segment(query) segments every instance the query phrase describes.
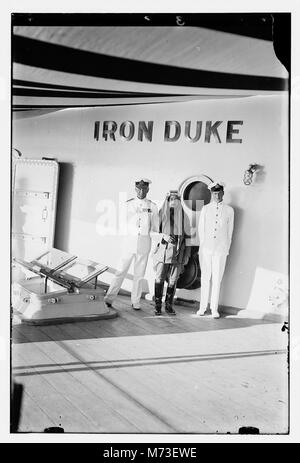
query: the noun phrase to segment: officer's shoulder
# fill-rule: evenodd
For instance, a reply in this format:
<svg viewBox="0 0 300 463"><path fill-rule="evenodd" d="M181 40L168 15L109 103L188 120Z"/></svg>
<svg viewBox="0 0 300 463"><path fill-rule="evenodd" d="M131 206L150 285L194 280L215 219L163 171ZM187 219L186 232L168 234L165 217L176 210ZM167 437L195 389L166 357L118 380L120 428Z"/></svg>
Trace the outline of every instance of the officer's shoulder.
<svg viewBox="0 0 300 463"><path fill-rule="evenodd" d="M136 198L131 198L126 201L127 203L132 201Z"/></svg>
<svg viewBox="0 0 300 463"><path fill-rule="evenodd" d="M156 203L149 199L148 200L152 207L153 206L157 206Z"/></svg>
<svg viewBox="0 0 300 463"><path fill-rule="evenodd" d="M227 212L227 214L234 215L234 208L231 206L227 204L225 205L224 203L225 209Z"/></svg>

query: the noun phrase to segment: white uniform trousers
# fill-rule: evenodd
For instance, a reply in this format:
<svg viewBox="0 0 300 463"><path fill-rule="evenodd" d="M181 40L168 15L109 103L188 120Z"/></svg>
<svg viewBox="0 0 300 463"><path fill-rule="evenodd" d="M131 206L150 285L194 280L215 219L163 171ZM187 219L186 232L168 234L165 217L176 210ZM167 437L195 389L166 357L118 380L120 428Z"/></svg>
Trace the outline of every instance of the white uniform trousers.
<svg viewBox="0 0 300 463"><path fill-rule="evenodd" d="M117 268L118 268L107 292L105 298L105 302L112 302L116 297L120 289L125 277L128 272L131 263L134 258L133 281L131 296L131 302L135 307L139 307L142 291L142 281L144 277L146 269L149 253L143 254L131 252L122 255Z"/></svg>
<svg viewBox="0 0 300 463"><path fill-rule="evenodd" d="M221 282L223 276L226 263L227 255L218 255L206 254L205 251L200 254L201 282L201 290L200 311L204 313L207 308L209 298L210 286L210 282L212 279L211 290L211 299L210 306L212 313L218 313L218 305Z"/></svg>

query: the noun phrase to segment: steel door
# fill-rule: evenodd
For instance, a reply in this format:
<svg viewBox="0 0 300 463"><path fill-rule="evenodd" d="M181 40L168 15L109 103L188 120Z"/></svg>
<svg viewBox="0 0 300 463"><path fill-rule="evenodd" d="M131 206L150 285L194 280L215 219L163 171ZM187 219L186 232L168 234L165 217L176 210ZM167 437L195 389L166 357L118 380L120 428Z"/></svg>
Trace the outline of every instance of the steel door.
<svg viewBox="0 0 300 463"><path fill-rule="evenodd" d="M55 225L56 207L58 183L59 166L57 161L53 160L17 159L14 163L12 200L12 256L27 260L31 260L35 256L43 253L53 246Z"/></svg>

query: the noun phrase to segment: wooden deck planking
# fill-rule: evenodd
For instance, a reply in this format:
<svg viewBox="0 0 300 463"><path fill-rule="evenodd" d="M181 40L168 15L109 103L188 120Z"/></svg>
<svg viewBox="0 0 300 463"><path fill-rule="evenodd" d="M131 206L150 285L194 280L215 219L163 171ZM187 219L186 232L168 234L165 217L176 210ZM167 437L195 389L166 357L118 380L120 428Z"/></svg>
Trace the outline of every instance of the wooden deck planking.
<svg viewBox="0 0 300 463"><path fill-rule="evenodd" d="M104 403L100 396L95 394L91 389L88 382L84 385L76 378L68 373L66 369L53 361L53 351L55 350L64 353L63 349L57 344L51 342L51 347L49 350L49 342L39 343L38 349L34 348L32 344L22 345L21 349L26 355L27 360L33 365L29 373L37 373L45 378L50 385L74 405L75 409L78 409L90 422L86 429L83 423L78 431L76 426L76 432L107 432L110 427L117 432L127 432L130 423ZM53 401L53 408L58 416L61 412L60 403ZM68 431L74 431L73 427L69 423L65 422L63 427ZM74 361L74 357L68 355L68 361ZM18 377L23 379L25 376L25 389L26 387L27 375ZM132 432L137 432L139 429L133 426ZM16 367L16 372L25 373ZM90 377L89 381L95 381L95 377ZM45 366L48 368L45 373ZM62 421L65 419L62 414ZM61 354L59 359L61 361ZM17 379L17 374L15 373Z"/></svg>
<svg viewBox="0 0 300 463"><path fill-rule="evenodd" d="M166 334L187 332L212 331L217 331L229 328L235 328L244 327L249 324L249 320L236 317L222 317L216 321L209 315L202 317L195 316L196 309L191 307L175 306L177 316L167 316L163 310L163 316L158 317L154 315L154 305L149 301L142 301L142 310L138 311L133 310L127 297L121 295L114 305L118 312L119 317L115 321L115 326L121 328L119 335L122 336L122 328L124 328L124 335L137 335L136 329L140 330L138 334L142 334L143 331L147 331L147 334ZM258 320L252 319L250 322L252 326L269 324L269 322L262 320ZM123 320L121 324L120 320Z"/></svg>
<svg viewBox="0 0 300 463"><path fill-rule="evenodd" d="M93 432L95 425L83 414L78 410L76 406L57 389L52 383L48 381L48 377L41 374L34 368L30 369L38 374L34 375L18 377L16 374L16 379L22 378L22 382L26 392L31 398L50 418L52 423L50 425L54 422L56 426L60 426L71 430L74 432L80 432L83 428L88 430L88 432ZM25 356L19 351L17 359L15 357L15 364L18 360L18 365L26 365L26 362L32 362L33 360L30 356L28 359L28 351ZM43 429L39 429L37 424L32 422L32 432L43 432ZM20 422L19 431L22 432L23 430L22 424L24 420Z"/></svg>
<svg viewBox="0 0 300 463"><path fill-rule="evenodd" d="M176 370L167 360L165 364L161 366L156 364L155 360L160 361L162 353L161 348L156 348L155 344L152 340L150 344L144 338L143 348L142 352L138 351L134 345L129 351L127 344L124 350L121 345L118 350L118 342L108 349L110 358L119 359L124 358L126 361L130 355L128 362L130 370L128 370L132 375L131 368L135 369L137 378L140 379L157 394L159 394L160 399L157 403L158 411L166 407L170 410L170 406L176 407L176 415L180 416L180 425L186 423L184 427L180 430L184 432L192 431L201 427L203 432L208 432L205 425L199 422L199 417L191 413L191 403L185 404L185 402L189 397L189 393L190 383L187 377L185 383L181 388L178 402L174 400L174 385L179 380L181 375ZM143 365L144 353L148 354L151 361ZM162 382L167 377L167 382L166 387L162 387ZM140 359L135 366L131 359ZM92 335L93 328L91 325L89 331ZM145 352L149 345L150 351ZM172 353L169 358L172 363ZM150 365L153 360L155 365ZM121 363L119 368L123 368ZM125 341L121 339L121 343ZM126 351L126 356L123 355Z"/></svg>
<svg viewBox="0 0 300 463"><path fill-rule="evenodd" d="M165 404L174 404L185 408L200 416L205 416L205 422L220 432L234 431L230 425L235 417L241 421L244 415L246 421L253 421L266 431L279 431L284 428L279 426L282 422L280 413L278 413L278 394L270 389L270 384L266 391L250 388L253 383L249 377L249 371L244 377L241 371L239 359L222 359L216 360L212 358L204 364L199 357L199 362L193 358L191 364L188 359L179 364L155 365L143 368L142 374L148 384L150 380L152 387L159 387L165 399ZM250 372L256 372L257 358L246 358L245 363ZM269 413L265 412L262 394L267 393L269 404L272 399L274 407L271 407ZM269 384L276 372L276 366L279 359L272 360L273 373L272 377L262 376ZM156 349L151 345L151 354L156 356ZM230 368L231 373L229 381L226 377ZM232 404L228 411L228 399ZM173 394L176 389L180 390L178 394ZM203 425L200 432L205 432ZM137 351L134 347L132 355ZM226 429L222 428L222 420ZM127 345L126 352L130 353ZM193 430L200 430L194 426ZM237 369L233 368L237 363ZM143 346L145 352L145 342ZM170 359L172 363L172 353ZM188 421L183 419L183 423Z"/></svg>
<svg viewBox="0 0 300 463"><path fill-rule="evenodd" d="M108 373L114 382L119 381L123 388L127 383L132 394L148 408L152 409L152 413L158 416L164 415L164 420L168 419L170 423L177 432L189 433L198 432L204 432L208 433L210 429L201 418L201 414L195 413L195 403L190 393L191 384L191 380L189 376L181 377L182 373L177 371L166 364L161 366L156 364L143 365L143 362L130 364L130 359L126 368L120 364L108 371ZM215 400L210 403L210 411L211 419L215 424L219 423L219 417L222 410L221 401ZM116 343L109 347L109 355L115 358L120 358L123 350L120 345L119 351ZM136 348L129 349L126 345L126 353L132 358L136 358ZM157 356L158 361L162 352L152 347L151 348ZM174 394L175 389L179 390L179 394ZM158 432L157 428L155 429L151 432ZM105 354L102 347L102 354Z"/></svg>
<svg viewBox="0 0 300 463"><path fill-rule="evenodd" d="M240 426L256 426L266 433L287 432L287 368L285 354L280 353L276 356L272 350L286 350L287 338L280 330L280 326L256 320L246 320L230 317L214 320L209 317L193 317L193 310L176 306L177 317L153 317L153 306L143 301L142 311L135 312L131 309L128 298L121 298L116 305L120 316L116 319L51 326L15 326L13 330L13 367L18 354L18 347L22 351L38 350L38 362L32 366L41 374L43 364L50 364L49 373L43 379L52 393L66 384L64 400L74 403L77 411L87 419L94 432L203 433L212 432L237 432ZM99 426L97 417L101 407L105 412L105 418ZM34 400L47 416L48 409L43 407L34 391ZM98 401L99 407L94 416L89 403ZM78 423L79 432L90 432L83 422ZM86 402L81 398L80 407L76 402L82 393L86 395ZM73 432L74 426L66 427L66 432ZM53 422L58 425L54 415L49 414ZM36 387L27 377L26 384ZM76 391L69 391L76 383ZM261 350L262 356L254 355Z"/></svg>
<svg viewBox="0 0 300 463"><path fill-rule="evenodd" d="M63 366L66 361L75 360L74 368L67 366L67 372L70 368L70 374L80 381L88 390L92 390L98 397L99 401L105 402L107 406L111 409L112 416L117 415L119 420L126 420L126 428L121 432L141 432L145 427L145 422L147 422L147 428L150 430L158 426L162 432L169 432L170 428L162 423L154 416L133 400L130 394L125 392L120 388L116 388L111 382L107 380L105 375L92 365L86 362L86 347L88 350L89 340L87 339L80 343L68 342L68 346L65 342L59 342L60 350L53 348L51 350L51 357L56 362L61 362ZM82 331L81 324L69 324L57 327L66 334L65 338L69 337L73 338L77 335L79 331ZM97 359L96 362L98 365L102 358L103 358L100 341L99 339L99 348L96 355ZM105 432L119 432L114 425L113 419ZM78 350L76 354L70 355L70 351L75 352L76 348Z"/></svg>
<svg viewBox="0 0 300 463"><path fill-rule="evenodd" d="M44 410L32 399L25 388L23 393L19 431L24 432L41 432L48 427L57 426L57 425L50 415L46 414Z"/></svg>
<svg viewBox="0 0 300 463"><path fill-rule="evenodd" d="M28 338L24 335L22 328L21 330L21 325L14 325L12 329L12 340L11 345L13 349L14 347L14 346L19 344L28 342ZM23 329L23 326L22 327Z"/></svg>
<svg viewBox="0 0 300 463"><path fill-rule="evenodd" d="M142 310L138 311L134 311L129 304L125 304L123 300L116 305L120 319L125 319L130 326L130 328L127 333L127 336L133 329L142 330L142 329L148 334L163 334L167 332L170 334L173 333L179 333L186 330L181 326L180 326L176 320L176 317L170 316L155 317L154 312L154 307L148 302L144 302L143 305Z"/></svg>
<svg viewBox="0 0 300 463"><path fill-rule="evenodd" d="M179 371L174 376L174 389L179 388L178 400L182 400L189 407L193 406L194 413L199 413L210 426L213 432L237 432L238 428L231 425L234 423L244 425L255 425L265 432L279 432L285 430L282 413L278 409L279 395L274 391L266 391L256 390L248 376L244 376L234 372L231 376L230 380L224 379L225 369L229 367L232 373L234 361L230 360L215 360L211 359L209 368L201 362L190 365L183 364L180 378ZM161 375L161 387L168 387L172 379L171 375L166 382ZM265 407L263 396L266 392L268 397L268 407ZM251 371L251 359L247 359L246 364ZM187 401L182 393L184 388L189 399ZM156 374L159 374L160 366L155 369ZM182 378L189 378L187 384Z"/></svg>
<svg viewBox="0 0 300 463"><path fill-rule="evenodd" d="M120 358L121 352L116 347L116 340L110 340L109 344L105 340L97 339L86 339L78 351L78 355L83 356L87 360L95 364L96 369L99 364L98 368L102 377L106 378L107 381L123 395L130 398L131 402L138 404L144 411L144 421L140 424L143 428L143 432L175 432L176 428L170 418L165 416L161 406L161 397L157 390L157 383L150 388L144 371L134 372L131 368L127 369L114 364L111 360L112 356ZM189 415L189 419L193 421L194 417L185 410L181 410L176 409L173 414L178 416L179 411L185 415ZM172 406L170 406L167 414L172 415ZM112 392L108 389L108 401ZM73 328L69 325L67 328L69 330ZM76 349L76 346L71 348Z"/></svg>
<svg viewBox="0 0 300 463"><path fill-rule="evenodd" d="M211 399L217 406L217 411L212 414L218 416L223 411L227 410L226 398L230 400L232 404L232 415L236 418L245 416L241 413L244 407L248 420L258 421L270 431L278 424L286 422L286 417L272 411L278 410L278 405L286 401L287 385L283 386L283 390L280 395L272 386L272 377L277 374L276 366L278 365L278 360L269 356L269 368L271 375L266 375L266 365L263 357L269 353L262 352L263 356L256 356L255 350L249 357L246 351L246 357L241 364L239 358L229 359L224 358L218 359L210 358L210 364L214 370L208 372L206 380L208 383L203 385L204 393L208 400L211 391L213 393ZM188 368L183 362L183 368L187 370L186 378L189 378L188 384L180 384L180 391L186 391L179 397L182 404L186 396L194 395L191 387L190 382L194 380L196 384L204 384L203 371L201 369L201 356L199 356L200 367L194 363L196 359L192 359L193 364L188 363ZM268 394L268 401L273 400L274 406L269 414L265 412L262 396ZM287 376L286 361L286 354L284 354L277 373L282 376ZM156 353L157 349L151 343L151 350L152 358ZM231 377L227 378L228 363L231 363ZM174 381L178 383L180 377L179 372L175 372L175 376ZM90 335L96 336L92 329L94 325L90 325ZM160 366L155 366L155 374L157 377ZM168 341L164 339L163 344L164 348L168 347ZM260 384L265 386L265 382L268 384L268 388L256 387ZM172 401L173 394L168 394L167 400ZM160 382L164 380L166 374L161 374ZM172 361L173 346L171 346L170 359ZM195 398L195 404L199 399L199 391ZM144 355L147 344L144 343L143 347ZM257 368L260 361L261 363L261 369ZM251 373L254 377L249 376L249 368ZM212 379L218 377L218 381L211 380ZM159 350L157 355L161 355L161 350ZM237 363L237 369L232 368ZM192 404L187 404L190 409ZM281 347L285 348L285 342ZM170 370L167 377L170 378ZM255 381L255 388L252 387ZM218 382L223 386L218 386ZM217 422L220 424L219 417ZM274 355L271 350L270 354ZM204 371L206 374L207 367ZM244 368L240 366L244 364Z"/></svg>
<svg viewBox="0 0 300 463"><path fill-rule="evenodd" d="M242 409L246 407L247 415L252 415L256 419L261 418L262 424L266 424L269 431L274 430L277 418L277 432L280 424L287 423L286 406L283 413L277 411L280 404L287 403L287 394L288 390L287 379L287 364L286 353L281 353L278 359L271 349L268 357L268 351L258 352L259 356L255 356L257 349L256 345L249 357L245 351L246 357L239 358L239 350L235 350L237 339L238 345L243 344L239 335L236 339L232 333L227 333L230 340L230 346L238 355L233 359L220 358L220 360L211 357L209 362L210 372L207 365L203 368L200 354L198 365L193 358L191 364L188 359L182 365L183 371L186 370L186 376L192 381L194 372L200 372L199 384L205 385L203 374L207 374L209 380L218 376L219 380L211 382L210 389L215 390L215 398L222 397L226 404L226 399L231 399L232 405L236 405L239 416ZM158 338L166 352L176 355L176 351L179 339L185 337L183 344L186 348L184 352L188 352L188 344L192 347L192 341L195 336L191 334L187 335L176 336L176 344L172 340L172 336ZM197 343L203 353L208 350L212 353L217 346L208 341L210 336L205 336L206 346L201 345L201 338L197 336ZM278 325L274 326L263 327L264 341L267 334L266 330L271 328L273 336L269 336L270 340L275 338L276 331L280 332ZM286 349L286 339L284 335L279 343L276 339L277 348ZM272 382L278 385L278 378L282 378L279 392ZM263 396L267 397L269 408L264 406ZM221 343L217 343L218 349L225 343L223 338ZM208 396L208 390L203 387L205 396ZM273 340L269 347L276 347ZM249 349L249 341L247 341L247 346ZM271 400L273 406L269 407ZM255 331L260 331L256 326Z"/></svg>
<svg viewBox="0 0 300 463"><path fill-rule="evenodd" d="M181 390L186 392L188 393L184 395L189 395L189 388L190 384L186 384L185 387L181 387ZM92 326L96 327L95 326L95 324L88 324L90 325L86 325L91 327L88 334L94 336L98 333L93 333L92 330L93 332ZM224 409L224 401L222 404L221 401L219 405L218 403L218 409L220 413L223 407ZM214 391L218 393L217 394L214 398L214 402L216 402L216 397L222 396L222 393L220 393L220 389L216 391ZM170 399L170 394L169 391L166 398L168 404L172 399L172 395L174 394L171 394L171 398ZM156 354L155 350L152 343L151 349L152 359L154 353ZM120 358L120 353L118 350L114 356L114 357L119 358ZM111 357L112 355L113 353L114 355L114 350L110 349L109 353ZM191 372L189 369L189 375L186 376L191 380ZM157 376L157 371L158 367L156 365L155 376ZM176 379L175 377L174 380L178 382L179 375ZM231 385L234 389L234 384L230 384ZM128 346L125 351L128 352ZM136 348L133 353L136 354ZM151 377L153 377L153 375L151 372ZM161 354L161 351L159 351L159 354ZM232 383L236 381L236 379L232 382ZM156 388L156 383L153 387L155 386ZM226 394L224 398L226 399ZM237 402L240 406L241 404ZM144 375L145 371L143 371ZM170 374L168 374L169 378ZM163 380L164 376L162 376ZM206 395L208 394L206 391ZM181 397L181 401L182 403L182 399ZM166 344L165 341L164 344ZM172 359L172 357L169 358ZM223 359L222 362L224 361ZM239 372L238 375L239 377Z"/></svg>

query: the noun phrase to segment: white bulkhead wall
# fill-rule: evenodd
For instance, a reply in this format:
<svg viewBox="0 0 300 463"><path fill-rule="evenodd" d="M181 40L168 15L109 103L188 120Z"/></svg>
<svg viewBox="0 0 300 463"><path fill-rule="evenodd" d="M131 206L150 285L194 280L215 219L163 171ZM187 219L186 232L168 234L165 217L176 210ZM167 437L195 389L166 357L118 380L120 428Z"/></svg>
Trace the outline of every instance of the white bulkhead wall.
<svg viewBox="0 0 300 463"><path fill-rule="evenodd" d="M235 209L235 225L231 251L227 261L220 298L220 304L245 309L249 298L256 268L259 267L288 274L288 97L286 93L276 96L272 95L237 98L211 99L178 103L95 108L69 109L41 115L15 119L13 127L13 147L21 151L24 157L39 159L44 156L56 158L62 165L62 178L59 200L55 242L57 247L80 256L89 258L116 268L121 247L121 241L118 235L101 236L98 232L107 207L115 207L117 215L121 191L121 200L134 197L134 180L139 177L147 177L153 180L148 197L160 205L168 189L176 189L187 178L202 174L226 183L224 200ZM132 140L127 140L116 131L116 140L101 138L101 128L104 121L115 121L118 127L125 121L132 121L135 130ZM181 127L181 136L174 142L164 140L165 121L177 121ZM138 141L137 130L139 121L153 121L152 141ZM199 140L193 143L184 136L185 121L191 121L191 134L195 133L197 121L203 121L202 133ZM205 121L222 121L218 128L221 143L213 136L205 143ZM252 185L244 186L243 179L245 170L254 163L264 167L254 176ZM227 121L244 121L235 127L240 132L232 134L232 138L242 139L241 143L226 143ZM199 300L200 290L184 290L184 297ZM153 284L152 262L150 258L146 274L150 290ZM100 137L96 141L94 134L96 120L100 123ZM108 283L113 275L106 273L101 276ZM131 283L128 279L123 287L130 290Z"/></svg>

